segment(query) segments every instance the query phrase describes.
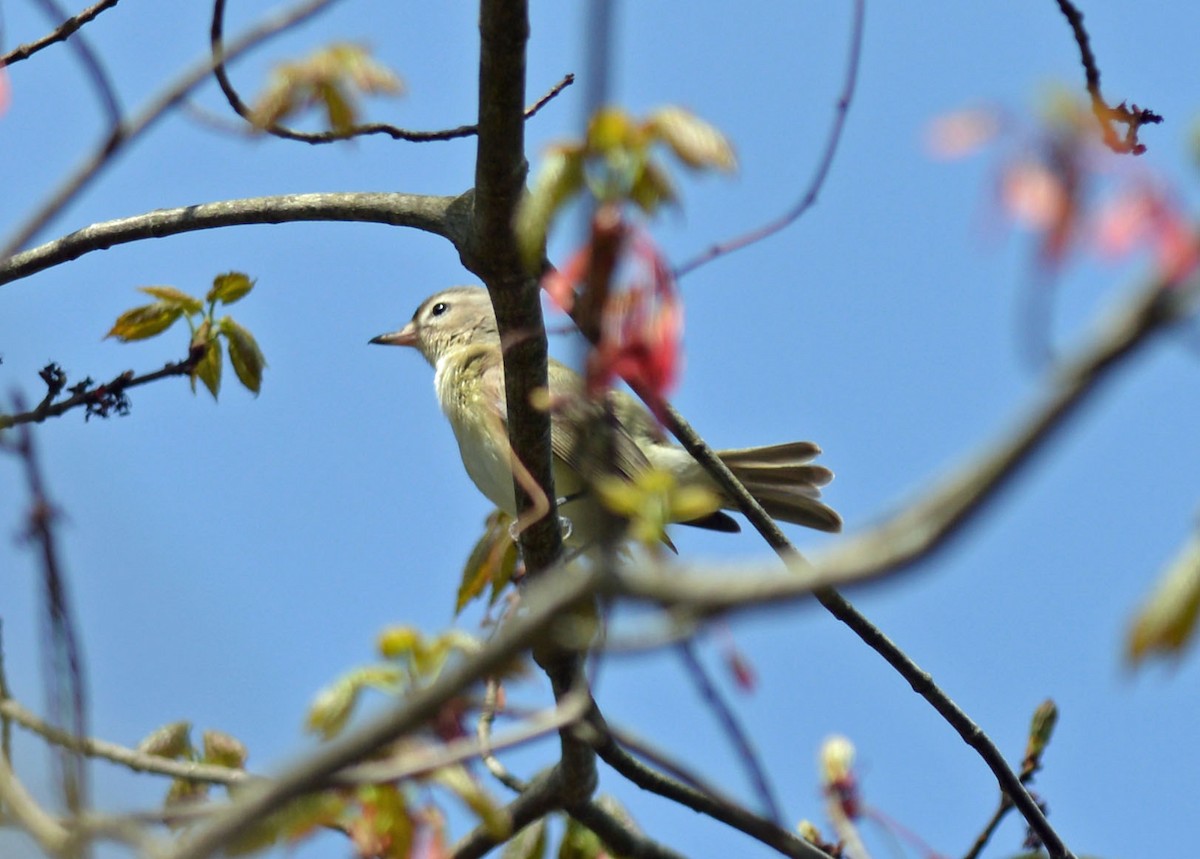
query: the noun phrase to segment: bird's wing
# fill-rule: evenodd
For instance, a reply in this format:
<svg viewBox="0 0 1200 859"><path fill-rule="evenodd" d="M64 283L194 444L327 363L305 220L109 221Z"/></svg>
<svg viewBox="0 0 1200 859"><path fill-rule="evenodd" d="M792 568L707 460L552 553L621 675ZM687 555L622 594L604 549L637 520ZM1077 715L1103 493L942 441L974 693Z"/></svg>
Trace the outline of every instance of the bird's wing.
<svg viewBox="0 0 1200 859"><path fill-rule="evenodd" d="M549 367L550 397L550 410L552 426L552 448L554 455L570 468L588 481L605 474L617 474L629 481L652 466L628 428L622 423L619 409L607 407L585 396L583 381L574 371L558 362L552 360ZM606 422L612 432L600 434L594 430L599 422ZM604 450L604 444L612 445L609 451Z"/></svg>

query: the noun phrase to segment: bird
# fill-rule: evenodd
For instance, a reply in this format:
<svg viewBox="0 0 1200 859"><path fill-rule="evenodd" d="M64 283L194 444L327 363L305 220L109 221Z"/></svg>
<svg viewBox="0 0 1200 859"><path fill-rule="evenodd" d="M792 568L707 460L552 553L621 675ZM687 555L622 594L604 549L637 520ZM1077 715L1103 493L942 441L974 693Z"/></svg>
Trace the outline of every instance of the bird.
<svg viewBox="0 0 1200 859"><path fill-rule="evenodd" d="M497 507L515 519L518 513L513 485L513 459L506 429L507 414L501 337L487 289L477 286L454 286L426 298L403 328L371 338L368 343L413 347L433 366L436 397L454 432L465 469L477 488ZM600 534L593 482L601 475L615 475L629 482L654 469L671 474L677 486L707 488L723 509L736 509L735 503L684 448L669 441L650 411L631 395L618 388L609 389L607 408L587 396L584 379L564 363L549 359L548 377L554 480L568 546L587 547ZM841 516L820 500L820 488L832 480L833 472L813 461L822 451L813 442L799 441L715 452L773 519L834 533L842 528ZM588 421L607 413L612 431L607 457L596 456ZM680 523L718 531L739 531L738 522L721 511Z"/></svg>

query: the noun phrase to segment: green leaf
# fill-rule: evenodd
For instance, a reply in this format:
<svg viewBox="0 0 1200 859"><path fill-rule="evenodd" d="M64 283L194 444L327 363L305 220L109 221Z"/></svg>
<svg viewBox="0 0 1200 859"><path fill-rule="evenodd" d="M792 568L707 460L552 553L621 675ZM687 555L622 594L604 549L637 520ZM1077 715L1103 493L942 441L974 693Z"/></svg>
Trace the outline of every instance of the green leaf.
<svg viewBox="0 0 1200 859"><path fill-rule="evenodd" d="M171 286L139 286L139 290L157 299L165 305L178 308L184 313L191 315L199 313L203 310L203 303L198 299L183 291Z"/></svg>
<svg viewBox="0 0 1200 859"><path fill-rule="evenodd" d="M240 272L229 272L215 277L211 288L205 297L207 301L218 301L227 305L234 303L239 300L251 291L256 282L247 275Z"/></svg>
<svg viewBox="0 0 1200 859"><path fill-rule="evenodd" d="M205 731L202 736L202 759L205 763L209 763L236 769L243 769L248 755L245 745L230 734L212 729Z"/></svg>
<svg viewBox="0 0 1200 859"><path fill-rule="evenodd" d="M589 122L586 140L589 153L599 154L607 157L615 150L625 150L644 146L644 140L631 116L621 108L607 107L597 110Z"/></svg>
<svg viewBox="0 0 1200 859"><path fill-rule="evenodd" d="M661 205L677 203L678 197L667 173L653 161L647 161L629 189L629 196L632 202L649 215L654 214Z"/></svg>
<svg viewBox="0 0 1200 859"><path fill-rule="evenodd" d="M183 314L182 308L161 302L156 302L152 304L136 307L120 315L105 337L116 337L125 342L147 339L165 331Z"/></svg>
<svg viewBox="0 0 1200 859"><path fill-rule="evenodd" d="M145 754L171 759L178 759L190 755L192 750L190 738L191 723L187 721L178 721L161 726L139 742L137 750Z"/></svg>
<svg viewBox="0 0 1200 859"><path fill-rule="evenodd" d="M584 154L578 147L560 146L552 149L547 153L531 190L520 202L515 219L515 230L522 258L528 270L535 272L540 270L547 235L551 224L562 207L584 187Z"/></svg>
<svg viewBox="0 0 1200 859"><path fill-rule="evenodd" d="M230 361L238 378L245 387L257 395L260 390L263 370L267 364L255 339L248 330L241 326L229 317L223 317L219 323L219 328L226 337Z"/></svg>
<svg viewBox="0 0 1200 859"><path fill-rule="evenodd" d="M370 856L382 859L409 859L415 832L413 817L409 810L405 796L395 785L382 784L361 786L355 794L361 810L350 822L346 830L356 847L359 856Z"/></svg>
<svg viewBox="0 0 1200 859"><path fill-rule="evenodd" d="M644 126L647 134L666 143L680 160L689 167L695 169L712 168L730 172L736 169L736 158L731 145L725 136L715 127L700 119L690 112L675 106L667 106L652 113Z"/></svg>
<svg viewBox="0 0 1200 859"><path fill-rule="evenodd" d="M204 355L195 366L191 373L192 389L194 393L196 379L202 381L213 397L217 399L220 386L222 363L222 354L218 340L214 337L207 341Z"/></svg>
<svg viewBox="0 0 1200 859"><path fill-rule="evenodd" d="M209 785L191 779L177 778L172 780L165 798L165 806L170 807L206 799L209 789Z"/></svg>
<svg viewBox="0 0 1200 859"><path fill-rule="evenodd" d="M1136 665L1153 653L1178 656L1194 635L1200 613L1200 534L1194 534L1160 578L1154 589L1135 617L1126 638L1126 656L1131 664Z"/></svg>
<svg viewBox="0 0 1200 859"><path fill-rule="evenodd" d="M487 517L485 531L473 548L464 568L456 600L455 614L459 614L468 603L480 596L488 585L492 585L491 603L494 603L503 587L511 580L516 565L517 549L508 529L513 519L498 509Z"/></svg>
<svg viewBox="0 0 1200 859"><path fill-rule="evenodd" d="M559 851L557 855L558 859L599 859L599 857L610 857L603 843L596 834L573 818L568 818Z"/></svg>
<svg viewBox="0 0 1200 859"><path fill-rule="evenodd" d="M367 688L374 688L387 692L398 691L403 680L403 675L395 665L375 665L355 669L320 691L310 707L305 726L310 732L317 733L327 740L339 734L350 718L362 692Z"/></svg>
<svg viewBox="0 0 1200 859"><path fill-rule="evenodd" d="M519 831L505 846L501 854L501 859L544 859L547 845L546 818L540 817Z"/></svg>
<svg viewBox="0 0 1200 859"><path fill-rule="evenodd" d="M478 816L484 826L492 836L500 840L508 837L511 833L511 819L461 764L436 769L432 774L431 779L455 795Z"/></svg>
<svg viewBox="0 0 1200 859"><path fill-rule="evenodd" d="M267 86L255 101L249 120L259 128L267 128L303 110L319 105L324 109L331 129L343 133L351 131L357 120L359 95L396 95L403 92L403 83L397 75L373 59L365 47L348 43L336 43L319 50L300 61L280 64L273 72Z"/></svg>

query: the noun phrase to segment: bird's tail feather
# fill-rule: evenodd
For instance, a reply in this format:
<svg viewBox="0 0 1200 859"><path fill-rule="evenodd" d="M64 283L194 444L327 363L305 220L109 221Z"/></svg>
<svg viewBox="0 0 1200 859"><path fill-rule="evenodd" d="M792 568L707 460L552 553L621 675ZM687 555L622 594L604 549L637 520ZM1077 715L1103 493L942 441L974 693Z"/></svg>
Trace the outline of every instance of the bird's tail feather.
<svg viewBox="0 0 1200 859"><path fill-rule="evenodd" d="M820 448L811 442L792 442L776 445L718 451L718 455L772 517L787 522L829 532L841 531L842 520L836 512L819 500L820 488L832 480L834 473L824 466L811 464L811 460L821 453Z"/></svg>

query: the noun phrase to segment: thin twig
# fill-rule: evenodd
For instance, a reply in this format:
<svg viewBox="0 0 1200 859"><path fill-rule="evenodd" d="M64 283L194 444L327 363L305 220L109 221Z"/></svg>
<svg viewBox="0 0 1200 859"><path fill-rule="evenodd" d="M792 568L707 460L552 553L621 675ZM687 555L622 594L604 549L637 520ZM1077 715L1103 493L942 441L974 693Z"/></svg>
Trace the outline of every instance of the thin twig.
<svg viewBox="0 0 1200 859"><path fill-rule="evenodd" d="M1091 98L1093 112L1101 127L1105 144L1115 152L1139 155L1146 151L1146 146L1139 142L1138 133L1143 125L1161 123L1164 117L1148 109L1141 109L1135 103L1130 107L1123 101L1115 107L1110 106L1101 93L1100 72L1090 45L1090 39L1083 22L1083 13L1069 0L1056 0L1058 6L1071 28L1081 56L1081 63L1085 70L1086 86ZM1113 124L1122 124L1126 126L1124 134L1118 134Z"/></svg>
<svg viewBox="0 0 1200 859"><path fill-rule="evenodd" d="M0 263L11 256L36 235L111 163L114 154L144 133L207 79L212 67L212 58L207 58L194 66L156 96L142 109L90 153L35 212L21 224L0 249ZM287 30L323 10L336 0L309 0L294 8L268 17L236 40L222 56L226 61L237 57L271 37Z"/></svg>
<svg viewBox="0 0 1200 859"><path fill-rule="evenodd" d="M119 134L122 121L122 112L111 80L90 44L82 33L68 43L68 47L76 53L96 92L108 121L110 139L115 139ZM68 21L72 20L55 0L36 0L43 6L51 20L64 22L60 28Z"/></svg>
<svg viewBox="0 0 1200 859"><path fill-rule="evenodd" d="M82 27L104 11L117 5L120 0L100 0L100 1L64 21L50 33L32 42L23 44L0 56L0 66L10 66L28 58L44 48L67 39Z"/></svg>
<svg viewBox="0 0 1200 859"><path fill-rule="evenodd" d="M606 730L622 749L631 752L648 763L652 764L664 773L684 784L721 802L733 802L732 798L728 797L720 790L698 775L685 765L625 729L606 723Z"/></svg>
<svg viewBox="0 0 1200 859"><path fill-rule="evenodd" d="M0 413L0 430L18 425L40 423L49 418L58 417L75 408L86 407L88 417L95 413L106 418L111 409L122 415L129 408L124 396L124 391L165 378L190 374L203 355L203 347L181 361L167 364L160 369L136 377L131 370L120 374L107 383L93 386L89 380L72 387L72 396L54 403L50 394L34 409L10 415Z"/></svg>
<svg viewBox="0 0 1200 859"><path fill-rule="evenodd" d="M712 245L700 254L676 268L674 274L678 279L716 258L760 241L788 227L815 204L828 175L838 148L855 91L861 58L861 51L865 26L865 0L854 0L850 45L841 90L836 104L834 118L827 135L823 152L808 186L797 203L781 216L751 231L727 241Z"/></svg>
<svg viewBox="0 0 1200 859"><path fill-rule="evenodd" d="M2 708L4 704L11 699L11 692L8 685L2 634L0 634L0 754L6 761L12 762L12 720ZM0 633L3 631L3 621L0 617Z"/></svg>
<svg viewBox="0 0 1200 859"><path fill-rule="evenodd" d="M784 818L781 806L767 777L765 768L750 738L733 711L711 680L696 654L693 641L685 641L675 648L701 696L715 715L727 735L733 743L739 759L746 770L766 816L782 828Z"/></svg>
<svg viewBox="0 0 1200 859"><path fill-rule="evenodd" d="M251 124L255 130L264 132L280 138L313 144L326 144L365 136L381 134L397 140L412 142L444 141L475 135L478 129L477 125L467 125L436 131L417 131L404 129L385 123L371 123L355 125L342 131L305 132L273 122L264 126L254 121L252 109L244 102L229 78L223 56L223 25L225 0L215 0L210 30L210 44L213 55L213 73L226 100L234 112ZM527 120L532 117L561 91L574 82L574 74L567 74L523 114Z"/></svg>
<svg viewBox="0 0 1200 859"><path fill-rule="evenodd" d="M40 558L44 605L42 609L44 625L43 659L49 711L57 724L70 726L70 733L77 737L86 736L87 702L82 647L54 532L57 511L49 500L30 429L24 426L11 448L23 462L30 503L26 535L28 540L36 545ZM64 803L72 814L78 814L87 806L88 796L87 772L84 757L62 748L57 755Z"/></svg>
<svg viewBox="0 0 1200 859"><path fill-rule="evenodd" d="M827 855L816 847L793 833L750 811L722 795L699 790L649 766L638 760L619 746L603 721L593 714L592 723L601 737L596 746L597 755L607 764L637 786L712 818L742 832L785 855L797 859L828 859Z"/></svg>
<svg viewBox="0 0 1200 859"><path fill-rule="evenodd" d="M494 754L495 749L492 743L491 729L497 712L500 684L496 678L489 678L485 687L485 696L477 724L477 739L482 750L481 758L488 771L502 784L518 794L527 788L527 784L510 773Z"/></svg>
<svg viewBox="0 0 1200 859"><path fill-rule="evenodd" d="M530 742L579 721L591 706L587 695L573 694L564 697L554 708L534 714L517 726L484 744L464 737L431 748L411 748L392 758L344 768L330 779L332 785L350 786L396 782L469 760L497 750L510 748ZM0 716L37 735L51 744L94 759L105 760L135 772L164 776L199 783L222 785L242 784L248 781L265 781L267 777L226 766L160 757L101 739L89 737L79 738L43 720L12 698L0 699Z"/></svg>

